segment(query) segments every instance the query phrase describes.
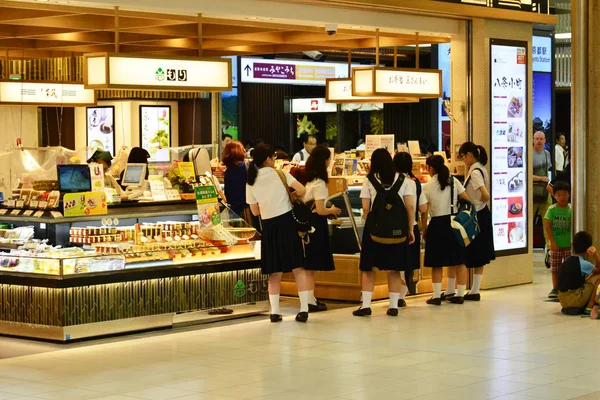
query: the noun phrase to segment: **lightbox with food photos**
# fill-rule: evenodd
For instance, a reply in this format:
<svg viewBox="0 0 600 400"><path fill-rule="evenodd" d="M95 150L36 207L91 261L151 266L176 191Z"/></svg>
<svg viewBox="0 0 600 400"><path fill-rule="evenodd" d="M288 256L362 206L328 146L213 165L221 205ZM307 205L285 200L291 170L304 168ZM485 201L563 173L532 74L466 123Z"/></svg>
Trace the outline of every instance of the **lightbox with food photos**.
<svg viewBox="0 0 600 400"><path fill-rule="evenodd" d="M529 214L528 203L528 145L530 141L529 129L528 86L529 69L528 65L528 43L490 39L490 88L491 178L491 201L494 243L497 256L528 253Z"/></svg>

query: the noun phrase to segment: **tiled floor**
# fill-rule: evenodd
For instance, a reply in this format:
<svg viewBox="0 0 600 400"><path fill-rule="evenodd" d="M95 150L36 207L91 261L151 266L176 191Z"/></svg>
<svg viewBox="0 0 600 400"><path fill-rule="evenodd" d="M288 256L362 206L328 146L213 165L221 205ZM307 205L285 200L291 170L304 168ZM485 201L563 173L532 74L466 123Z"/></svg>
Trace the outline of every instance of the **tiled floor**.
<svg viewBox="0 0 600 400"><path fill-rule="evenodd" d="M113 400L146 399L212 400L257 399L305 400L422 399L446 400L463 399L533 400L538 399L600 399L600 347L597 339L600 335L600 321L562 316L557 304L543 301L548 291L549 273L541 267L536 270L537 284L485 292L481 303L435 307L425 305L422 299L412 299L397 319L385 316L386 303L376 304L372 318L353 318L347 308L311 316L308 324L297 324L290 313L281 324L271 324L265 320L227 326L157 335L131 337L127 340L92 342L73 348L52 348L50 352L0 360L0 399L109 399Z"/></svg>

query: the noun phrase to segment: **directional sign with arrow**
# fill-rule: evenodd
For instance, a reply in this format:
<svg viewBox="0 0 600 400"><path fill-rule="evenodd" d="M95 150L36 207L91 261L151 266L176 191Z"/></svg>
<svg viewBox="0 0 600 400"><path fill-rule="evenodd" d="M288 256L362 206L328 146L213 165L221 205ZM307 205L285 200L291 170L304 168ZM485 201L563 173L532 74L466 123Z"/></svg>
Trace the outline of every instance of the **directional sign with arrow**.
<svg viewBox="0 0 600 400"><path fill-rule="evenodd" d="M247 64L244 69L244 72L245 70L247 75L245 76L250 76L251 68L248 64Z"/></svg>

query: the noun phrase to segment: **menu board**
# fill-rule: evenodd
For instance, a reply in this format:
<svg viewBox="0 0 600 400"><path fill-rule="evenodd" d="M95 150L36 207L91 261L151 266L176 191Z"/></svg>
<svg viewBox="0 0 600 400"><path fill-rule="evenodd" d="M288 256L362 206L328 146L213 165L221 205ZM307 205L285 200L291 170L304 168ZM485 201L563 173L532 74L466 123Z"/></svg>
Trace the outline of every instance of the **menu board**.
<svg viewBox="0 0 600 400"><path fill-rule="evenodd" d="M140 111L141 146L150 153L150 157L149 162L170 162L171 131L170 110L170 106L149 106L141 105Z"/></svg>
<svg viewBox="0 0 600 400"><path fill-rule="evenodd" d="M491 39L491 81L490 85L491 131L491 181L492 213L495 249L498 255L527 253L528 222L527 195L528 181L527 176L528 112L527 108L528 92L527 42L512 42Z"/></svg>
<svg viewBox="0 0 600 400"><path fill-rule="evenodd" d="M115 156L115 143L114 120L114 106L107 106L105 107L89 107L86 109L87 113L87 138L88 156L91 156L95 150L101 150L110 152L113 157Z"/></svg>

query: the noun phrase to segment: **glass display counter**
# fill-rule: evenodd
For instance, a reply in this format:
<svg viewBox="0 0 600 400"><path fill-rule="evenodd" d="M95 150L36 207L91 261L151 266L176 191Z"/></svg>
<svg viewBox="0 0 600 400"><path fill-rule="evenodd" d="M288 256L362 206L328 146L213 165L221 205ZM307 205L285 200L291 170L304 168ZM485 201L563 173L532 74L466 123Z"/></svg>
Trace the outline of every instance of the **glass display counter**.
<svg viewBox="0 0 600 400"><path fill-rule="evenodd" d="M268 278L260 273L260 240L256 240L255 231L238 218L223 218L223 228L236 239L227 243L213 232L204 230L196 220L196 205L191 204L177 208L153 206L111 210L107 216L97 217L36 219L33 223L0 216L0 223L33 224L36 238L16 249L6 249L0 258L0 334L62 341L203 322L218 319L244 316L268 311ZM46 241L52 244L70 243L71 247L64 248L48 245ZM105 226L107 218L114 222L117 217L118 225ZM55 243L45 232L54 232Z"/></svg>

